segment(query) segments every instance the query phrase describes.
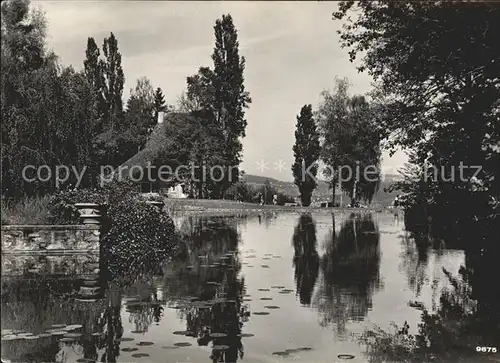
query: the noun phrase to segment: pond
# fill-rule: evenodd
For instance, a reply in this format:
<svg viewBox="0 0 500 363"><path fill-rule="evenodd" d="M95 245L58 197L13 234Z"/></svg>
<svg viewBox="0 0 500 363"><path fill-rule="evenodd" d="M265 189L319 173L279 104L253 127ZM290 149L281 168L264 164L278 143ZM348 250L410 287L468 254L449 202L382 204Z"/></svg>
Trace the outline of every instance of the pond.
<svg viewBox="0 0 500 363"><path fill-rule="evenodd" d="M272 362L286 360L301 362L365 362L369 360L360 338L364 331L377 327L388 328L392 322L407 323L411 333L415 331L421 319L421 311L417 307L423 304L432 312L439 308L441 294L449 281L443 269L456 276L465 261L464 251L438 246L421 249L406 233L402 222L389 213L337 214L322 213L306 214L283 213L243 217L186 216L175 220L179 231L185 238L189 251L183 261L167 261L143 272L132 281L122 280L104 285L103 293L90 300L75 298L82 281L56 280L33 276L19 279L2 278L2 359L27 362Z"/></svg>

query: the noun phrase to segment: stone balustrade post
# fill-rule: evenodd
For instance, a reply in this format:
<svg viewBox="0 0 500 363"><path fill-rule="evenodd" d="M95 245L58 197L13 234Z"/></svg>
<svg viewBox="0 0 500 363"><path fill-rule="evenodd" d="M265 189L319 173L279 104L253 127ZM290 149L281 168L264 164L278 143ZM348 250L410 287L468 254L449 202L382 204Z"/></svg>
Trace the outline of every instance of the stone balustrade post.
<svg viewBox="0 0 500 363"><path fill-rule="evenodd" d="M78 210L80 214L80 219L82 224L100 225L101 223L100 205L95 203L76 203L75 206Z"/></svg>

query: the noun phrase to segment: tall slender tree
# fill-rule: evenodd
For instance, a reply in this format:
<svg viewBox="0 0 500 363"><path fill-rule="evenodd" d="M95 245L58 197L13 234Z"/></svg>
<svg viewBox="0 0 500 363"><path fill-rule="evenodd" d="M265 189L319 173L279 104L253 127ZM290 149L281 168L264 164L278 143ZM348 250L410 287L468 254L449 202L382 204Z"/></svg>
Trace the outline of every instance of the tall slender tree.
<svg viewBox="0 0 500 363"><path fill-rule="evenodd" d="M119 125L123 115L123 104L122 97L125 80L121 62L122 57L118 47L118 41L112 32L109 37L104 39L103 46L103 54L105 59L100 61L104 76L104 83L103 87L104 97L106 104L106 108L105 117L107 122L107 126L112 129L116 128L119 129L124 125Z"/></svg>
<svg viewBox="0 0 500 363"><path fill-rule="evenodd" d="M97 132L102 132L103 130L105 102L103 95L104 76L100 61L100 51L93 37L89 37L87 42L86 55L84 62L84 72L88 82L94 94L95 107L97 111L97 118L94 122L94 126Z"/></svg>
<svg viewBox="0 0 500 363"><path fill-rule="evenodd" d="M244 86L244 80L245 58L239 56L239 46L237 30L234 25L232 17L228 14L217 20L214 27L215 39L215 45L212 58L214 64L212 84L213 88L213 107L216 120L222 130L225 142L225 158L231 166L240 165L242 146L240 139L245 136L245 131L247 124L245 117L245 110L252 101ZM222 192L233 182L237 181L238 173L237 168L229 168L234 175L227 175L222 184Z"/></svg>
<svg viewBox="0 0 500 363"><path fill-rule="evenodd" d="M316 128L316 124L313 118L312 105L303 105L297 120L295 135L296 142L293 148L295 159L292 169L295 183L299 189L301 200L303 206L310 206L312 194L317 185L315 178L318 170L317 162L319 157L320 151L319 135Z"/></svg>

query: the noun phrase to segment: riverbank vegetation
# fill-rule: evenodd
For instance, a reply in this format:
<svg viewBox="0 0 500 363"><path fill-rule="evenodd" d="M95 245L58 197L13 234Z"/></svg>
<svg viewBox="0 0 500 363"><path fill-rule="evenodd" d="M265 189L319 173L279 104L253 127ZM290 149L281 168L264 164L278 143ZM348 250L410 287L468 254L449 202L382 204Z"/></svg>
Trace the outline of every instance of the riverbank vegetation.
<svg viewBox="0 0 500 363"><path fill-rule="evenodd" d="M438 239L450 246L460 245L466 252L466 261L459 277L450 276L452 289L441 296L441 309L435 313L429 313L424 309L419 332L406 349L408 333L404 323L395 334L378 336L369 346L377 352L394 353L402 352L408 361L416 359L416 352L430 358L447 360L446 351L456 351L457 345L462 345L459 353L471 352L477 358L474 344L484 346L499 340L500 322L500 290L486 281L500 274L498 267L500 250L497 238L500 194L498 167L500 163L499 133L500 81L498 73L500 50L496 45L500 12L499 6L487 3L457 4L446 2L394 3L386 1L360 2L341 2L333 18L345 22L340 34L342 46L347 48L352 61L359 61L359 70L368 72L375 79L376 87L371 96L379 106L376 125L387 148L392 151L402 148L410 151L409 163L402 172L403 180L392 187L404 193L401 203L405 210L405 227L416 235L418 243L426 246L429 240ZM400 360L397 355L372 361ZM472 331L481 338L477 341L471 341ZM348 15L355 7L358 16L352 18Z"/></svg>

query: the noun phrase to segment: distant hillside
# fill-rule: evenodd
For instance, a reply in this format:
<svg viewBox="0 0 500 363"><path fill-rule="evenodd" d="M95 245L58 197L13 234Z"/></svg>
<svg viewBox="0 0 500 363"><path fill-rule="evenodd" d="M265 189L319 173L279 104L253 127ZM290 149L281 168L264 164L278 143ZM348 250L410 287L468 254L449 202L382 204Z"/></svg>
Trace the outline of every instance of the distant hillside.
<svg viewBox="0 0 500 363"><path fill-rule="evenodd" d="M248 183L257 186L263 185L267 179L277 190L293 197L299 196L299 192L297 186L292 182L281 181L273 178L249 174L245 174L244 180ZM387 206L391 204L397 194L396 192L390 193L385 193L384 188L387 188L400 178L396 175L386 174L381 184L378 192L374 197L372 204L379 204L383 206ZM317 187L313 193L313 200L331 200L332 192L327 182L320 181ZM343 200L348 203L348 198Z"/></svg>

